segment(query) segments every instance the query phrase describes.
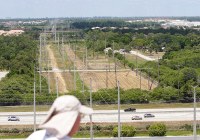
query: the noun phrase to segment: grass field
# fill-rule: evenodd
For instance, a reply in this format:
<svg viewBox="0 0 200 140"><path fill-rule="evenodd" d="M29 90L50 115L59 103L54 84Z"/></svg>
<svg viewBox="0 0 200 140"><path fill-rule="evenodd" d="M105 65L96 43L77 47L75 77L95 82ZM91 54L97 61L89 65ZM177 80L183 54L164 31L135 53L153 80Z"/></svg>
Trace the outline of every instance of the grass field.
<svg viewBox="0 0 200 140"><path fill-rule="evenodd" d="M138 66L139 67L141 65L145 64L147 61L139 57L137 57L134 55L130 54L126 54L126 56L125 56L128 61L133 63L136 67Z"/></svg>

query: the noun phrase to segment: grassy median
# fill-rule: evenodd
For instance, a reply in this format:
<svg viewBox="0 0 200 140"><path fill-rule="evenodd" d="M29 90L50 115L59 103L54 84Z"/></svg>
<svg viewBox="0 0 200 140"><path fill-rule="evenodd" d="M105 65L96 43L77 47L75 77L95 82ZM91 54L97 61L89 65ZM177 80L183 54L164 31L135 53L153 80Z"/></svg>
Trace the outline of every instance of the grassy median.
<svg viewBox="0 0 200 140"><path fill-rule="evenodd" d="M169 108L191 108L193 107L193 103L173 103L169 104L161 103L150 103L148 104L121 104L121 109L124 109L129 107L133 107L137 109L152 109ZM28 105L30 106L1 106L0 109L1 112L29 112L33 111L33 105ZM117 108L117 104L113 104L109 105L110 104L102 105L95 105L94 103L93 108L96 110L116 110ZM50 107L50 105L36 105L36 111L48 111ZM200 106L200 103L197 103L197 107Z"/></svg>

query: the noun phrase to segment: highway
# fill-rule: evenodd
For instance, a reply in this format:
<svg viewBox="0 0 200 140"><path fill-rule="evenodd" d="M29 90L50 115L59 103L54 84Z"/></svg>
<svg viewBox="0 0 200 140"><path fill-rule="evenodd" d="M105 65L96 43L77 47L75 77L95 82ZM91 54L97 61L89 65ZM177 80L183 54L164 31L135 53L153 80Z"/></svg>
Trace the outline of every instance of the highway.
<svg viewBox="0 0 200 140"><path fill-rule="evenodd" d="M120 112L120 121L123 122L147 122L166 121L188 121L193 120L193 108L175 108L173 109L137 109L136 112L124 112L122 109ZM29 125L33 124L34 117L33 116L33 112L1 112L0 115L0 124L3 125ZM93 115L92 117L92 121L94 122L101 123L105 122L116 123L118 122L118 115L117 110L96 110ZM37 112L36 119L36 123L39 124L43 121L47 113L48 112ZM7 119L9 115L15 115L19 117L21 121L13 121L11 122L7 120ZM151 113L155 115L155 117L153 118L144 118L144 113ZM131 117L135 115L142 116L142 120L131 120ZM82 119L82 123L85 123L90 122L89 116L86 116L86 117ZM197 108L197 120L199 120L200 116L200 108Z"/></svg>
<svg viewBox="0 0 200 140"><path fill-rule="evenodd" d="M119 139L124 140L194 140L193 136L168 136L164 137L122 137ZM116 136L115 138L111 137L112 138L92 138L95 140L118 140L118 139ZM89 138L72 138L72 140L92 140ZM4 140L26 140L23 138L19 138L21 139L1 139ZM197 139L199 140L200 138L198 135Z"/></svg>

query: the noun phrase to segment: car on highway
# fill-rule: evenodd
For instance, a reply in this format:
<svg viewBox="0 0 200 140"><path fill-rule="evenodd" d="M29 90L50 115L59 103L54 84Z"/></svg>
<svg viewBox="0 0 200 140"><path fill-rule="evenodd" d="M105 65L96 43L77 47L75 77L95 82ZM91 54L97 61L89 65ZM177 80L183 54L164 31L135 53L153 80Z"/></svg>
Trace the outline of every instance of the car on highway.
<svg viewBox="0 0 200 140"><path fill-rule="evenodd" d="M132 112L137 110L134 108L130 108L132 107L124 109L124 112Z"/></svg>
<svg viewBox="0 0 200 140"><path fill-rule="evenodd" d="M145 115L144 113L144 118L147 118L154 117L156 116L150 113L146 113Z"/></svg>
<svg viewBox="0 0 200 140"><path fill-rule="evenodd" d="M142 117L140 116L134 116L130 119L135 120L142 120Z"/></svg>
<svg viewBox="0 0 200 140"><path fill-rule="evenodd" d="M8 116L8 121L20 121L19 117L15 116Z"/></svg>

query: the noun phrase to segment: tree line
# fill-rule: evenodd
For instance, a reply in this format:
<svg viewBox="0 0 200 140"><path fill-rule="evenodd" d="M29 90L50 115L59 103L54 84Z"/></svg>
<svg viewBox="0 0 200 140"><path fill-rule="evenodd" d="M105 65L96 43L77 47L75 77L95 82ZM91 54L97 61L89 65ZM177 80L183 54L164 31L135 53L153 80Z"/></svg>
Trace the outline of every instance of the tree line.
<svg viewBox="0 0 200 140"><path fill-rule="evenodd" d="M37 78L38 80L38 75L36 68L38 67L37 56L37 46L38 42L34 41L30 36L26 35L22 35L18 36L0 36L0 70L5 70L9 71L9 72L6 77L1 80L0 83L0 94L1 104L6 105L14 105L21 104L21 101L29 94L33 94L33 86L34 76L36 80ZM46 86L46 82L47 81L43 80L43 86Z"/></svg>

